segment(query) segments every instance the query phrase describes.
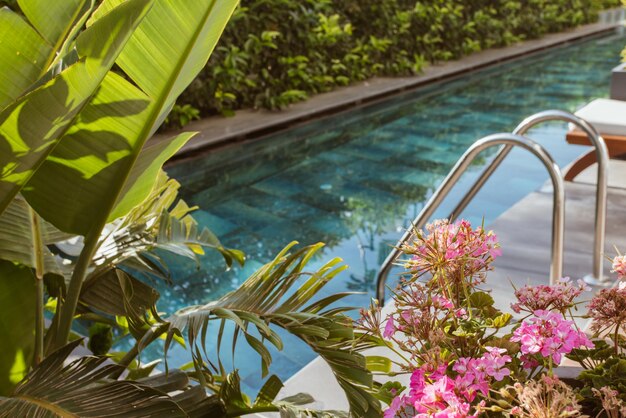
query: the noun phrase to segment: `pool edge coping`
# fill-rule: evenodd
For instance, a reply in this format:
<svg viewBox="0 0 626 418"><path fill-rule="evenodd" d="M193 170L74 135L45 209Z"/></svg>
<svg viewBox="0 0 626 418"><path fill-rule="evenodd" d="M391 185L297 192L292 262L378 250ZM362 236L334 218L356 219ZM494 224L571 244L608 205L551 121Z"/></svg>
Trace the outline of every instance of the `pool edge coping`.
<svg viewBox="0 0 626 418"><path fill-rule="evenodd" d="M518 59L555 47L586 39L604 35L619 28L622 24L616 23L595 23L582 26L563 32L545 35L541 38L522 42L503 48L493 48L466 56L458 60L427 66L421 75L406 77L376 77L328 92L317 94L302 102L296 103L281 111L241 109L233 117L213 116L191 123L182 130L170 131L155 135L150 141L164 140L183 131L198 131L197 135L177 152L172 158L171 162L177 162L229 145L260 139L274 133L287 130L308 122L367 105L371 105L397 95L405 93L439 82L452 80L468 72L475 71Z"/></svg>

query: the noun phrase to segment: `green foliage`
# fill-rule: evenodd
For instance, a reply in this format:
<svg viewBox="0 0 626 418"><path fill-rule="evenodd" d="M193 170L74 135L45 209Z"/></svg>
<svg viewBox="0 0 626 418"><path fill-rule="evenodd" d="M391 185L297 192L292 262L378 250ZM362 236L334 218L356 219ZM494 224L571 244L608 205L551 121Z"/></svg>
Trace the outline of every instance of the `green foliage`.
<svg viewBox="0 0 626 418"><path fill-rule="evenodd" d="M602 411L602 405L597 393L594 393L593 389L598 390L604 387L617 391L619 399L626 403L626 356L622 355L615 355L615 348L605 340L594 340L594 349L584 350L574 350L568 357L573 360L582 362L587 368L579 374L578 379L585 385L580 393L583 398L582 403L589 409L594 411L594 416ZM626 344L622 340L621 347L626 349Z"/></svg>
<svg viewBox="0 0 626 418"><path fill-rule="evenodd" d="M113 412L118 416L183 417L187 416L172 399L160 392L135 382L121 381L108 381L104 378L120 367L112 364L104 364L107 358L88 356L77 359L66 365L66 361L72 352L79 345L80 339L67 345L46 358L43 362L32 370L14 391L11 398L0 398L0 417L60 417L105 416Z"/></svg>
<svg viewBox="0 0 626 418"><path fill-rule="evenodd" d="M219 299L202 305L183 308L168 318L168 332L164 350L166 355L172 337L186 331L196 369L206 374L206 379L213 380L215 375L224 369L219 357L226 321L235 326L232 348L233 353L239 334L260 355L263 378L268 374L272 358L267 346L271 344L278 350L282 350L283 342L272 326L279 327L298 337L328 363L335 377L347 396L352 414L365 418L381 416L380 405L372 393L373 379L367 365L377 370L389 368L388 360L380 357L367 360L360 352L353 345L355 338L352 319L345 315L346 308L338 308L332 305L349 294L334 294L316 301L311 300L329 281L346 268L337 257L316 270L307 274L303 269L324 244L318 244L298 249L293 248L296 243L292 242L279 253L273 261L263 266L238 288ZM214 365L204 349L210 322L220 323L217 336L218 362ZM262 338L257 338L253 330Z"/></svg>
<svg viewBox="0 0 626 418"><path fill-rule="evenodd" d="M0 8L6 6L14 10L15 10L18 8L17 4L17 0L0 0Z"/></svg>
<svg viewBox="0 0 626 418"><path fill-rule="evenodd" d="M346 393L355 417L380 417L380 404L372 393L373 377L366 367L366 359L354 345L354 325L343 309L329 306L347 295L341 294L313 302L316 293L344 268L336 258L309 275L303 269L321 245L290 252L291 245L234 292L206 305L181 310L163 321L155 306L159 296L152 283L159 278L171 281L165 252L196 262L206 247L222 254L228 266L245 261L243 252L224 248L212 231L200 228L190 214L194 209L178 198L179 184L165 175L161 165L194 135L186 132L169 139L148 141L173 108L180 125L199 116L193 106L174 106L179 95L205 66L238 0L19 0L15 11L0 8L0 40L12 34L16 42L0 42L0 63L7 64L0 73L0 323L0 339L6 342L0 355L0 416L101 416L104 409L119 416L220 416L259 411L281 412L282 416L338 416L343 414L307 410L300 406L313 401L307 394L276 400L282 382L272 375L253 404L241 391L236 372L210 366L210 359L201 357L207 337L221 340L222 332L207 334L208 321L234 322L238 333L260 354L264 378L269 372L271 358L266 343L281 349L283 343L271 326L279 326L303 340L330 364L336 378ZM136 360L140 350L160 337L186 345L181 334L186 329L196 368L188 375L181 371L147 382L156 363L141 364ZM257 37L250 37L243 50L232 48L225 80L238 73L247 55L274 48L278 32L266 31ZM315 30L327 46L351 34L351 27L332 14ZM67 359L82 342L71 334L75 318L91 322L88 347L99 357L84 356L68 364ZM136 343L127 353L108 354L115 334L134 336ZM304 86L312 82L306 71L306 57L287 61ZM303 98L304 89L296 88L281 92L279 99L286 102ZM44 303L54 315L47 325L44 320ZM384 358L375 360L377 367L387 369ZM128 369L128 381L118 379ZM119 364L102 365L108 358ZM188 378L194 378L201 385L191 385ZM261 332L260 340L248 328ZM255 82L242 80L244 86Z"/></svg>
<svg viewBox="0 0 626 418"><path fill-rule="evenodd" d="M0 397L8 393L27 373L33 356L35 320L35 290L33 274L30 269L5 261L0 261L0 287L0 305L2 309L0 317L0 339L2 343L2 350L0 350Z"/></svg>
<svg viewBox="0 0 626 418"><path fill-rule="evenodd" d="M165 121L166 125L171 127L182 128L184 127L192 121L200 118L200 111L194 107L188 104L184 105L179 105L175 104Z"/></svg>
<svg viewBox="0 0 626 418"><path fill-rule="evenodd" d="M96 355L104 355L108 353L112 346L113 338L112 331L112 327L108 325L99 323L96 323L90 327L89 332L89 339L88 348Z"/></svg>
<svg viewBox="0 0 626 418"><path fill-rule="evenodd" d="M417 2L413 0L243 0L226 30L220 44L207 66L181 97L181 103L189 103L206 115L218 113L229 115L236 109L248 107L278 109L312 95L376 76L418 74L428 62L446 61L488 48L504 46L593 21L599 9L619 5L619 0L528 0L524 1L502 0L428 0Z"/></svg>

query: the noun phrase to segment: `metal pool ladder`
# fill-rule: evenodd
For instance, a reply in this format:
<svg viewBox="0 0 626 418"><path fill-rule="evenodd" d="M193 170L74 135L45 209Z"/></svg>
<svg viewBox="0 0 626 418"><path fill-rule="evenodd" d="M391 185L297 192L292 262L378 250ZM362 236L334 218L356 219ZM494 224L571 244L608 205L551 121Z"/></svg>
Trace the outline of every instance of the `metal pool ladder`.
<svg viewBox="0 0 626 418"><path fill-rule="evenodd" d="M588 135L595 149L598 163L598 173L596 189L596 211L593 262L593 273L585 277L586 281L595 284L605 284L602 275L602 256L604 247L608 170L608 152L603 139L588 122L570 113L558 110L548 110L528 117L518 125L512 134L502 133L487 136L478 140L464 153L409 227L382 265L377 277L377 298L382 305L384 300L386 283L391 267L401 253L400 247L412 238L414 230L422 228L432 215L479 153L494 146L502 146L497 154L448 217L451 221L455 220L466 207L512 149L517 146L527 150L537 157L548 171L553 187L553 207L550 282L554 283L562 276L565 203L564 180L560 169L551 156L541 145L523 135L531 128L542 122L551 121L565 121L576 125Z"/></svg>

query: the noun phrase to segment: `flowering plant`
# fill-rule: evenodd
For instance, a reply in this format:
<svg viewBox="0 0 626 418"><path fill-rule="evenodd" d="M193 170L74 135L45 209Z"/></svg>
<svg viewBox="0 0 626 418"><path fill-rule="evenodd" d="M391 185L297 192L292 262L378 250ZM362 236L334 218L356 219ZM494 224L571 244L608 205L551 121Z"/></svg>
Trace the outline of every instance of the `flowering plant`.
<svg viewBox="0 0 626 418"><path fill-rule="evenodd" d="M626 330L626 286L603 290L590 301L588 316L593 320L590 337L577 326L573 313L583 292L590 290L582 281L574 283L566 277L553 285L525 286L515 290L511 308L516 317L499 309L489 291L485 290L485 280L494 260L502 254L496 235L482 227L474 228L465 220L453 223L443 220L428 225L425 231L417 230L411 240L400 248L408 258L402 263L406 270L393 294L393 304L382 309L375 303L367 310L362 311L360 326L365 333L393 352L392 367L384 372L391 377L404 376L404 384L393 381L381 386L379 396L390 405L385 412L385 418L457 418L487 416L546 417L579 417L585 413L612 418L626 416L626 346L623 334ZM565 356L582 368L577 387L567 384L557 376ZM626 275L626 256L617 256L612 267L621 281Z"/></svg>

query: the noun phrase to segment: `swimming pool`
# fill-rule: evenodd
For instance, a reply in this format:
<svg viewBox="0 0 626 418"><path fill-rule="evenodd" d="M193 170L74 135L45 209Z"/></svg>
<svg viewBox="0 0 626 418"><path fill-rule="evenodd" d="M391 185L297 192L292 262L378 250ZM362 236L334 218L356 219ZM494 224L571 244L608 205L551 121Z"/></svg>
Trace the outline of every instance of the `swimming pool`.
<svg viewBox="0 0 626 418"><path fill-rule="evenodd" d="M363 307L374 294L376 274L380 265L407 225L461 154L480 136L500 131L510 131L525 117L538 111L553 108L572 111L594 98L607 96L610 70L616 65L626 37L615 35L578 43L470 74L453 81L433 85L378 104L346 112L253 142L233 145L195 159L169 165L166 171L182 183L182 198L202 209L194 214L200 224L213 230L225 245L243 250L248 257L245 267L226 272L219 256L210 254L203 258L200 268L182 262L173 271L175 287L161 287L160 311L170 312L187 305L207 302L233 289L293 239L307 245L320 241L327 243L323 257L312 261L312 268L335 256L342 257L351 268L324 288L326 294L349 290L363 293L343 302ZM517 201L542 184L547 177L540 164L522 150L516 150L508 158L466 211L464 217L474 222L491 221ZM314 354L299 340L285 336L287 343L283 352L272 351L274 361L271 371L285 380L313 358ZM562 124L549 124L532 131L529 136L544 144L562 166L584 151L581 147L567 145L563 138L566 127ZM240 342L234 366L242 369L242 385L251 393L260 386L259 357ZM456 187L438 215L445 216L461 193L487 160L487 155ZM183 348L170 350L169 361L173 367L190 360Z"/></svg>

